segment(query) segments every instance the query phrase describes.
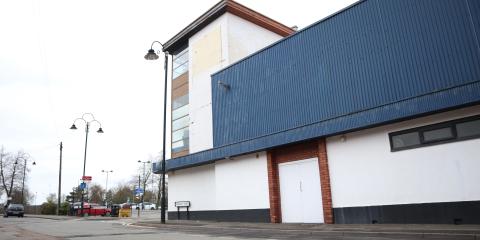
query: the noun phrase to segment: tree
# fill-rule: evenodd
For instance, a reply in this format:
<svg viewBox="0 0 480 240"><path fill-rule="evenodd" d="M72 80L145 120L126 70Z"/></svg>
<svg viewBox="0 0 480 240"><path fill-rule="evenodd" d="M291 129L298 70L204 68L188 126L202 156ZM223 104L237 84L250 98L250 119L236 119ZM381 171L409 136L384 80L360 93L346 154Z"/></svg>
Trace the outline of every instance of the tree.
<svg viewBox="0 0 480 240"><path fill-rule="evenodd" d="M155 189L156 194L156 203L160 208L161 204L162 192L161 193L162 181L162 174L154 174L153 176L152 174L152 189L154 189ZM159 165L160 165L163 159L162 158L162 152L159 152L158 156L154 157L151 157L151 161L154 162L155 162ZM165 182L165 201L166 201L165 205L168 207L166 203L168 202L168 179L166 175ZM153 183L156 182L158 182L156 190Z"/></svg>
<svg viewBox="0 0 480 240"><path fill-rule="evenodd" d="M112 190L108 190L106 194L105 195L105 204L109 206L112 203L113 199L113 194Z"/></svg>
<svg viewBox="0 0 480 240"><path fill-rule="evenodd" d="M24 188L23 199L22 198L22 193L21 186L19 189L18 187L13 189L10 195L13 203L22 203L22 204L27 205L29 204L31 199L34 197L27 187ZM21 202L23 201L23 203Z"/></svg>
<svg viewBox="0 0 480 240"><path fill-rule="evenodd" d="M82 192L81 188L75 187L73 189L72 187L72 192L71 192L65 197L65 201L70 203L79 202L81 198Z"/></svg>
<svg viewBox="0 0 480 240"><path fill-rule="evenodd" d="M122 203L128 202L129 200L133 200L132 197L131 199L133 190L129 185L125 184L122 184L112 189L112 202L117 204Z"/></svg>
<svg viewBox="0 0 480 240"><path fill-rule="evenodd" d="M46 200L48 201L46 202L44 202L41 206L41 214L49 215L53 215L56 214L57 202L56 194L52 193L50 194L49 194Z"/></svg>
<svg viewBox="0 0 480 240"><path fill-rule="evenodd" d="M9 205L12 200L14 194L17 190L22 188L22 180L24 180L24 173L23 169L27 170L26 166L24 165L27 161L30 158L28 154L21 150L20 150L15 154L10 153L5 151L3 145L0 149L0 173L1 191L6 193L7 197L7 205ZM21 200L15 199L15 201L22 202ZM27 172L25 170L25 175Z"/></svg>
<svg viewBox="0 0 480 240"><path fill-rule="evenodd" d="M103 202L103 198L105 191L99 184L93 183L89 188L89 196L90 202L95 203L101 203Z"/></svg>
<svg viewBox="0 0 480 240"><path fill-rule="evenodd" d="M67 215L69 211L69 208L70 206L68 202L62 202L62 203L59 210L59 214L62 215Z"/></svg>

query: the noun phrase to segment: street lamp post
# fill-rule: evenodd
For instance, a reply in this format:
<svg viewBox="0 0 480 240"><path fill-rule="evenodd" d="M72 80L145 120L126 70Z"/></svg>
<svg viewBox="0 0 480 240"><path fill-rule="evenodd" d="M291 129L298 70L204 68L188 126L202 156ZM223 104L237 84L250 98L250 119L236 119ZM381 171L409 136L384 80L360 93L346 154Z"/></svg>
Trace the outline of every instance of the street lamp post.
<svg viewBox="0 0 480 240"><path fill-rule="evenodd" d="M86 160L87 150L88 136L90 124L96 122L99 126L99 130L98 128L97 133L103 133L103 130L101 126L101 123L94 118L93 114L89 113L84 113L81 118L79 118L75 119L70 129L75 130L77 129L75 123L78 119L84 122L86 127L85 128L86 136L85 140L84 155L84 159L83 170L82 181L85 174ZM84 197L83 190L82 188L81 205L81 214L83 217L84 209ZM85 119L85 115L86 117L88 115L92 116L90 120Z"/></svg>
<svg viewBox="0 0 480 240"><path fill-rule="evenodd" d="M105 206L108 206L107 199L108 185L108 181L109 173L111 173L114 171L112 170L101 170L102 173L106 173L106 178L105 193Z"/></svg>
<svg viewBox="0 0 480 240"><path fill-rule="evenodd" d="M136 207L137 209L137 216L139 219L140 215L140 210L139 203L141 202L139 202ZM138 180L138 193L139 191L141 187L140 188L141 182L140 175L139 173ZM138 194L140 194L139 192Z"/></svg>
<svg viewBox="0 0 480 240"><path fill-rule="evenodd" d="M165 212L166 208L165 197L165 176L166 172L165 161L166 131L166 118L167 104L166 106L167 100L167 92L168 70L168 52L163 49L163 44L158 41L153 41L150 48L147 54L143 57L147 60L157 60L159 57L155 52L153 48L153 44L156 43L160 44L162 47L162 51L164 54L164 89L163 124L162 158L161 171L162 184L161 189L161 223L165 225Z"/></svg>
<svg viewBox="0 0 480 240"><path fill-rule="evenodd" d="M58 193L57 205L56 214L59 215L60 215L61 199L61 180L62 166L62 162L63 146L63 142L60 142L59 149L60 153L59 162L59 176Z"/></svg>

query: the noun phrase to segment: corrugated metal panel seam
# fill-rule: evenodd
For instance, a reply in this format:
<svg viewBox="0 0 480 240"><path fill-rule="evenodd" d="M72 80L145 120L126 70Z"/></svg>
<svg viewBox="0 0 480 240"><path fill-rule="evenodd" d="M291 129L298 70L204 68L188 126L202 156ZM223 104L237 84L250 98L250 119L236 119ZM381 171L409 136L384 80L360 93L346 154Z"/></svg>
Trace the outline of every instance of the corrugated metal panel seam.
<svg viewBox="0 0 480 240"><path fill-rule="evenodd" d="M468 104L478 104L480 101L480 81L475 81L470 83L414 98L404 100L404 101L347 115L335 119L331 119L311 125L289 130L275 134L277 137L272 138L271 136L254 139L245 142L233 144L212 149L169 160L167 162L167 170L170 171L197 166L210 163L229 157L265 150L283 144L288 144L292 143L320 137L329 136L350 131L353 131L370 126L390 122L397 120L446 109L454 108ZM286 133L292 137L289 142L285 142L282 136ZM405 106L415 106L414 110ZM274 139L280 139L279 143Z"/></svg>

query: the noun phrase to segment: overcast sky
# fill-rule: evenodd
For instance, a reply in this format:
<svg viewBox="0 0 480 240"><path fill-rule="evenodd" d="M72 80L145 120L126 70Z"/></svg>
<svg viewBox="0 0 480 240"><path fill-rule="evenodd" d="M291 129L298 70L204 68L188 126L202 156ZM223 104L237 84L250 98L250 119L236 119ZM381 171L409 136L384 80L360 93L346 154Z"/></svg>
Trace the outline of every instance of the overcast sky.
<svg viewBox="0 0 480 240"><path fill-rule="evenodd" d="M93 125L89 137L86 170L86 175L93 177L93 181L105 186L105 175L101 174L102 169L115 171L109 177L109 188L138 174L138 160L145 161L159 154L162 146L163 70L162 61L147 61L143 58L153 40L165 42L219 1L215 0L142 0L130 1L108 0L85 0L81 1L63 0L0 0L0 145L12 152L22 149L30 154L37 165L32 167L27 183L32 193L37 193L37 203L41 203L49 193L57 193L58 184L59 144L63 140L62 194L68 193L77 184L82 175L85 134L85 126L78 121L76 131L68 130L74 119L85 113L93 113L96 119L101 122L105 134L96 134L97 126ZM355 0L303 0L289 1L267 0L238 0L238 2L278 21L288 26L296 25L301 29L355 2Z"/></svg>

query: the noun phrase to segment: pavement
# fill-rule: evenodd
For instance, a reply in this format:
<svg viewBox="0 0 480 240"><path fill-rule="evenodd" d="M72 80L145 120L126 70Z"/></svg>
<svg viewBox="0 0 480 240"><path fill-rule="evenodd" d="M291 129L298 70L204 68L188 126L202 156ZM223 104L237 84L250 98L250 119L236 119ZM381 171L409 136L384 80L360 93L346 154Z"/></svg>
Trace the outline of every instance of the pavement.
<svg viewBox="0 0 480 240"><path fill-rule="evenodd" d="M99 220L106 221L119 221L126 225L163 230L171 232L178 232L190 234L205 234L217 236L223 236L247 238L290 239L431 239L480 240L480 225L450 225L406 224L371 224L367 225L359 224L283 224L261 223L227 222L175 220L168 220L166 224L161 224L158 212L143 213L138 218L135 213L131 218L126 218L91 216L80 220L91 221ZM26 217L39 218L44 218L58 220L81 219L77 217L61 216L31 215L26 215Z"/></svg>

